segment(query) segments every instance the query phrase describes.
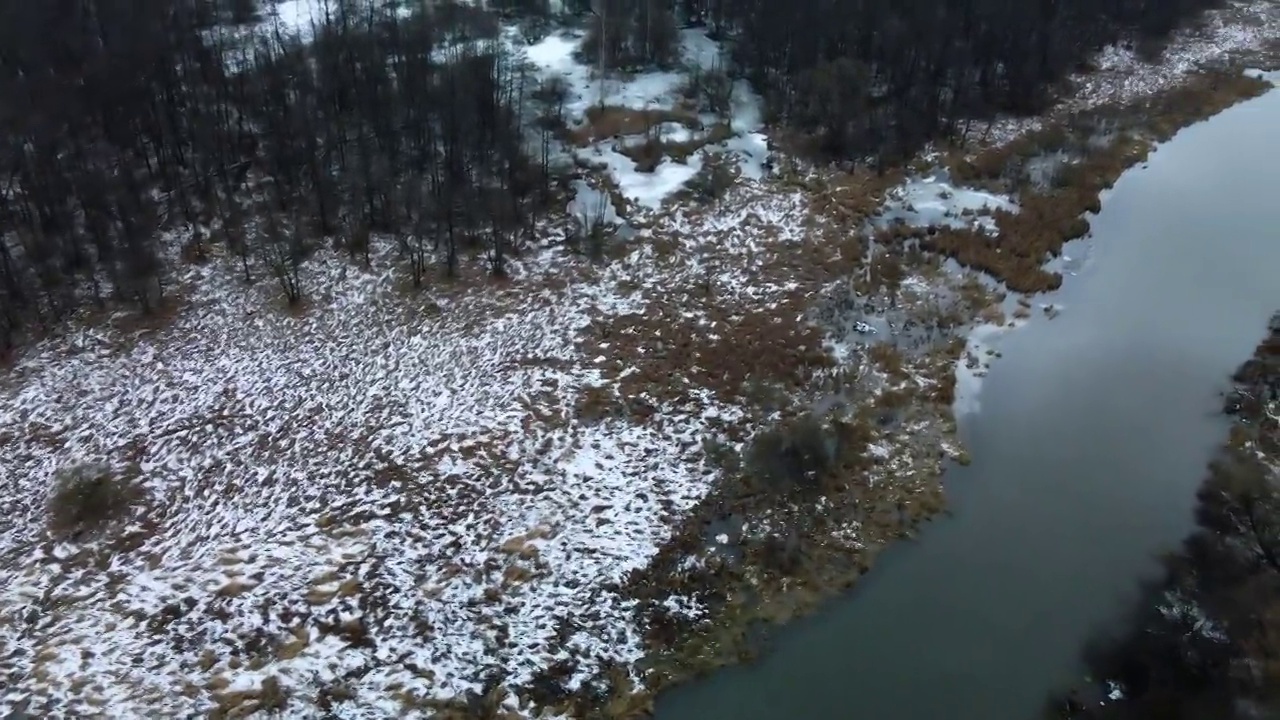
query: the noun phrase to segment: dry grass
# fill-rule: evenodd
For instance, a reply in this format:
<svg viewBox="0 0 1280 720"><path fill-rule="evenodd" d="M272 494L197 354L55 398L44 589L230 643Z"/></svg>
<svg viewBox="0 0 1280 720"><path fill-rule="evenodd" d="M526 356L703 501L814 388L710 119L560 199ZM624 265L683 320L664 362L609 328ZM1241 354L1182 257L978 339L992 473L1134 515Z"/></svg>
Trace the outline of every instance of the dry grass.
<svg viewBox="0 0 1280 720"><path fill-rule="evenodd" d="M753 390L764 385L791 394L806 386L819 370L830 367L832 361L823 349L819 329L794 320L803 314L805 303L798 298L771 308L737 308L712 296L696 297L689 295L651 304L645 313L619 316L599 325L584 352L604 354L604 344L621 360L611 361L604 369L606 378L615 382L620 397L634 399L626 407L632 418L643 422L652 411L652 403L680 403L687 400L688 387L705 389L724 402L752 404L759 394ZM702 310L711 320L710 326L700 326L683 317L685 308ZM618 403L600 398L587 412L599 412L596 407L616 407Z"/></svg>
<svg viewBox="0 0 1280 720"><path fill-rule="evenodd" d="M726 123L720 123L713 126L705 133L686 141L670 141L655 137L650 137L643 142L626 145L620 148L620 152L635 162L637 171L649 173L654 171L665 157L677 162L686 162L689 157L706 146L722 142L734 136L734 132Z"/></svg>
<svg viewBox="0 0 1280 720"><path fill-rule="evenodd" d="M702 166L696 174L679 193L680 199L688 199L696 203L706 205L723 198L741 174L735 162L721 154L708 154L703 160Z"/></svg>
<svg viewBox="0 0 1280 720"><path fill-rule="evenodd" d="M1007 181L1021 173L1026 159L1040 155L1067 150L1074 147L1072 140L1073 136L1062 123L1057 123L1024 134L1005 144L987 149L971 157L965 156L961 150L955 149L947 160L952 178L958 183L997 192L1007 191Z"/></svg>
<svg viewBox="0 0 1280 720"><path fill-rule="evenodd" d="M619 152L635 162L637 172L650 173L655 171L665 155L665 143L657 137L650 137L643 142L621 146Z"/></svg>
<svg viewBox="0 0 1280 720"><path fill-rule="evenodd" d="M969 158L952 156L949 167L956 180L1000 192L1019 191L1020 212L996 211L995 216L999 232L995 238L974 230L942 229L927 234L924 247L1000 279L1013 291L1028 293L1046 292L1060 287L1061 275L1043 269L1044 262L1061 254L1064 243L1088 234L1090 224L1083 215L1100 211L1100 193L1111 187L1125 170L1145 159L1155 143L1169 139L1179 129L1213 115L1235 103L1256 96L1269 87L1265 82L1235 73L1212 72L1193 77L1186 85L1130 106L1102 108L1071 123L1055 124ZM1074 159L1062 168L1052 188L1033 188L1026 173L1029 160L1052 153L1065 153ZM1096 131L1103 126L1117 129L1110 142L1096 143Z"/></svg>
<svg viewBox="0 0 1280 720"><path fill-rule="evenodd" d="M65 469L56 474L48 505L48 522L51 533L56 537L67 539L78 539L98 532L110 525L127 519L142 499L141 493L132 482L113 473L111 469L101 465L85 464Z"/></svg>
<svg viewBox="0 0 1280 720"><path fill-rule="evenodd" d="M645 134L658 125L668 122L678 123L692 130L699 130L703 127L696 113L677 109L638 109L615 106L593 106L587 110L585 123L581 127L570 130L570 140L581 148L602 140L621 136Z"/></svg>
<svg viewBox="0 0 1280 720"><path fill-rule="evenodd" d="M905 169L897 168L881 173L859 166L831 177L819 184L798 180L792 181L813 192L812 208L816 213L852 227L857 227L876 214L885 201L889 189L903 182L906 177Z"/></svg>
<svg viewBox="0 0 1280 720"><path fill-rule="evenodd" d="M699 150L706 146L723 142L735 136L735 131L726 123L717 123L708 129L705 134L687 141L679 142L665 142L664 147L667 155L677 162L682 162Z"/></svg>

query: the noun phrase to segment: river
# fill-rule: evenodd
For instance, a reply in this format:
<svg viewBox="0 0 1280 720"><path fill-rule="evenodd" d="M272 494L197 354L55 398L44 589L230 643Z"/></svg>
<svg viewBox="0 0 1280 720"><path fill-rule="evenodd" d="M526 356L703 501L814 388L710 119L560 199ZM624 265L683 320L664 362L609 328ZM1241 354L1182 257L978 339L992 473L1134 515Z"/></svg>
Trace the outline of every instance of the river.
<svg viewBox="0 0 1280 720"><path fill-rule="evenodd" d="M961 419L961 429L974 463L949 471L946 480L954 516L931 524L916 541L893 546L848 598L782 631L761 661L673 691L659 702L657 720L761 720L866 718L872 720L1027 720L1038 717L1047 694L1080 679L1082 644L1099 628L1113 626L1138 597L1139 582L1157 573L1156 552L1174 545L1191 529L1195 489L1228 424L1218 413L1230 373L1250 354L1280 302L1280 89L1185 130L1120 179L1093 222L1093 238L1069 246L1068 255L1085 259L1051 301L1065 308L1056 319L1039 316L1025 327L994 340L1004 357L996 361L979 394L980 410Z"/></svg>

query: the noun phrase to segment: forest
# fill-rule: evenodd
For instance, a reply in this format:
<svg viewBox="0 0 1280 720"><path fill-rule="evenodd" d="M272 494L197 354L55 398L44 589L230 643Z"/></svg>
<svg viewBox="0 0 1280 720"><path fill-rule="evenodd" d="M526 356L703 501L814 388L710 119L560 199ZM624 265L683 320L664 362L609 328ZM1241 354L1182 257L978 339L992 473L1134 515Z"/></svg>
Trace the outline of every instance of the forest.
<svg viewBox="0 0 1280 720"><path fill-rule="evenodd" d="M246 282L274 281L291 304L306 294L299 268L312 251L328 242L368 264L371 242L392 241L416 286L457 274L461 257L481 257L492 275L503 276L509 258L530 244L565 178L552 169L550 139L565 131L563 84L535 82L499 36L504 20L545 32L553 19L549 0L496 0L488 10L454 3L314 0L322 12L306 34L284 32L254 0L3 0L0 11L0 352L58 328L82 311L122 306L150 314L163 306L176 281L179 263L202 261L215 249L235 259ZM1032 114L1045 109L1070 73L1084 69L1093 50L1123 40L1158 53L1159 39L1213 0L598 0L569 0L564 21L588 25L582 55L603 67L631 70L675 63L681 25L700 25L731 48L730 74L747 79L764 98L771 124L786 129L823 158L890 164L909 157L926 142L951 136L971 121L1003 113Z"/></svg>

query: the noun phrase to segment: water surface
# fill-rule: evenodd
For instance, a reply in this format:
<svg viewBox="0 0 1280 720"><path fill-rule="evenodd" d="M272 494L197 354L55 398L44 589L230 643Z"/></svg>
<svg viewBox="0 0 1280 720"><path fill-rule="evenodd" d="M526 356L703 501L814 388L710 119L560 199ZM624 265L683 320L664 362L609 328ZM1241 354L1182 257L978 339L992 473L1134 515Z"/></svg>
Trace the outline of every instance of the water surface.
<svg viewBox="0 0 1280 720"><path fill-rule="evenodd" d="M1195 489L1227 423L1217 413L1230 374L1251 352L1280 302L1280 91L1274 91L1184 131L1152 155L1148 166L1124 175L1093 222L1094 237L1068 252L1088 259L1051 300L1065 309L1055 320L1041 318L995 341L1005 356L994 364L980 395L981 410L961 422L974 464L948 472L947 481L955 516L925 529L920 540L891 548L853 594L821 614L786 629L762 661L674 691L659 703L658 720L718 720L864 718L876 720L1021 720L1036 717L1048 692L1078 679L1081 644L1095 629L1114 623L1135 600L1139 581L1156 573L1155 553L1178 542L1190 529Z"/></svg>

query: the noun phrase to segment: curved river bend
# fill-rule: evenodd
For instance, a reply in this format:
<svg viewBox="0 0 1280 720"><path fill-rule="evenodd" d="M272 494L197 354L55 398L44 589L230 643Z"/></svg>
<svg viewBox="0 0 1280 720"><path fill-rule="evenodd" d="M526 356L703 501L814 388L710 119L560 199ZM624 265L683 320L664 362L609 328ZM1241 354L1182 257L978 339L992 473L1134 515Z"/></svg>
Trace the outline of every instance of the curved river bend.
<svg viewBox="0 0 1280 720"><path fill-rule="evenodd" d="M785 630L760 664L723 671L708 681L677 689L659 703L657 720L784 720L789 718L895 720L1025 720L1037 717L1047 694L1079 679L1081 645L1096 630L1116 621L1137 597L1139 581L1158 572L1154 554L1177 543L1191 528L1194 492L1227 425L1217 414L1230 374L1251 352L1280 302L1280 89L1185 130L1151 156L1148 166L1123 175L1093 222L1093 239L1068 251L1089 258L1051 301L1065 307L1057 319L1037 317L1029 326L995 340L1004 358L994 363L979 397L981 410L960 424L975 463L949 471L947 479L955 516L926 528L920 541L891 548L850 598Z"/></svg>

